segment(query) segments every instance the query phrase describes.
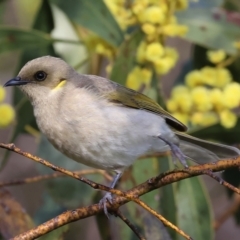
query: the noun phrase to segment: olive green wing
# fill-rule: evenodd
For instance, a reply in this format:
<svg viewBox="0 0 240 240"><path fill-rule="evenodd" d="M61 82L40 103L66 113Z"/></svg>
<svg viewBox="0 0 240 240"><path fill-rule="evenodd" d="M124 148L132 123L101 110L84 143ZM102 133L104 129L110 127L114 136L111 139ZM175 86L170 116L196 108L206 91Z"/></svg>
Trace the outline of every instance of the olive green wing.
<svg viewBox="0 0 240 240"><path fill-rule="evenodd" d="M75 81L76 87L84 87L94 92L103 96L111 102L124 105L124 106L139 109L145 110L159 115L165 119L167 124L176 130L182 132L187 130L186 126L176 119L166 111L157 103L153 100L145 95L131 89L125 87L112 81L105 78L93 75L87 75L79 74Z"/></svg>
<svg viewBox="0 0 240 240"><path fill-rule="evenodd" d="M187 127L179 121L176 119L166 111L157 103L153 100L145 95L135 91L127 88L121 85L115 83L115 88L111 91L105 92L109 101L113 102L120 103L128 107L139 109L141 109L157 114L166 119L166 122L173 128L179 131L186 131Z"/></svg>

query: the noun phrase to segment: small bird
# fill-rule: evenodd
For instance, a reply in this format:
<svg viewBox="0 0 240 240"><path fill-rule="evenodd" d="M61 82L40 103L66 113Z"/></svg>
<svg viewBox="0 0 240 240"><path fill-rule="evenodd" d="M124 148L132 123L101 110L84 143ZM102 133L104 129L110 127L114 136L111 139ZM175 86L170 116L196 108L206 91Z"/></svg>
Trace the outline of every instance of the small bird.
<svg viewBox="0 0 240 240"><path fill-rule="evenodd" d="M209 142L192 137L182 132L186 131L187 127L168 113L157 103L143 94L127 88L112 81L99 76L79 74L62 59L49 56L44 56L28 62L20 71L18 76L6 82L4 86L18 86L31 101L38 126L55 148L73 160L95 168L114 171L116 175L110 186L113 189L126 168L133 164L135 160L141 156L149 153L171 151L174 156L179 159L183 166L188 167L185 159L190 159L198 163L211 162L228 157L240 156L240 151L234 147ZM108 192L100 202L104 209L105 214L108 215L106 201L112 202L112 195Z"/></svg>

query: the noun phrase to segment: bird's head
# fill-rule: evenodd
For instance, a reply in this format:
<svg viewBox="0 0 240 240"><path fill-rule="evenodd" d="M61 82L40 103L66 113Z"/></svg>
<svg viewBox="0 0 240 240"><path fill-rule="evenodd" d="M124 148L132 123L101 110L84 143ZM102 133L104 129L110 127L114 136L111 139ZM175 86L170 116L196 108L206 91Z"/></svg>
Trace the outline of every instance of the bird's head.
<svg viewBox="0 0 240 240"><path fill-rule="evenodd" d="M75 72L66 62L59 58L48 56L37 58L25 64L16 77L6 82L4 86L6 87L11 86L19 86L22 91L32 100L37 97L43 97L49 94L53 90L63 87L68 79L70 79Z"/></svg>

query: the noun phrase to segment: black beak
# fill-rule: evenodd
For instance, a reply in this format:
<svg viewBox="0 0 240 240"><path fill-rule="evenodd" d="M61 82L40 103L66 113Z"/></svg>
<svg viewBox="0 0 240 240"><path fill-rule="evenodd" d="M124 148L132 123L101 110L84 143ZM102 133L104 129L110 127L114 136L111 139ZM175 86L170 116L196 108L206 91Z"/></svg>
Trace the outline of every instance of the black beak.
<svg viewBox="0 0 240 240"><path fill-rule="evenodd" d="M16 77L8 81L4 84L4 87L12 86L16 86L25 85L30 82L28 81L21 80L21 79L20 77Z"/></svg>

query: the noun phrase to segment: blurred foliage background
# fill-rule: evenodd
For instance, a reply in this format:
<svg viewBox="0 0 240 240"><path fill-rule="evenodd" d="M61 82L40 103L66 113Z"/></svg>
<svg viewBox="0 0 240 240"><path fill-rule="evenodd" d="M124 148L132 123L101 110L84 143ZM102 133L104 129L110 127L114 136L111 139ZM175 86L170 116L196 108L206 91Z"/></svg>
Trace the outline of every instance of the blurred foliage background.
<svg viewBox="0 0 240 240"><path fill-rule="evenodd" d="M144 93L157 101L177 118L189 127L189 133L197 137L238 146L240 142L240 122L239 117L240 95L240 4L238 0L105 0L34 0L1 0L0 5L0 67L2 84L15 75L24 64L31 59L45 55L59 56L65 60L79 72L105 76L121 84ZM207 191L206 182L200 177L185 180L152 192L142 197L150 206L159 211L169 220L197 240L224 239L229 236L233 239L239 239L238 225L240 221L239 198L207 180ZM67 209L72 209L98 202L102 194L81 183L69 178L57 178L44 181L1 190L1 202L15 210L11 216L4 216L4 209L0 208L1 214L0 227L1 239L8 239L53 217ZM88 169L87 167L69 160L54 149L40 133L35 122L31 105L17 88L6 91L0 85L0 140L4 142L16 142L24 149L67 169L74 170ZM135 235L119 219L112 217L110 221L103 215L62 227L40 239L48 239L83 239L136 239ZM139 208L132 202L121 208L124 213L148 239L183 239L178 234L166 228L148 213ZM174 168L173 163L166 158L138 160L122 178L119 188L128 189L164 171ZM10 180L38 175L51 174L50 170L38 165L29 165L29 161L1 150L0 174L1 180ZM233 170L222 173L226 180L237 186L240 184L239 170ZM97 182L107 184L106 179L100 174L95 174L88 177ZM227 226L221 223L233 215ZM27 212L22 212L22 206L26 208ZM225 195L229 195L228 202ZM224 201L217 201L223 197Z"/></svg>

